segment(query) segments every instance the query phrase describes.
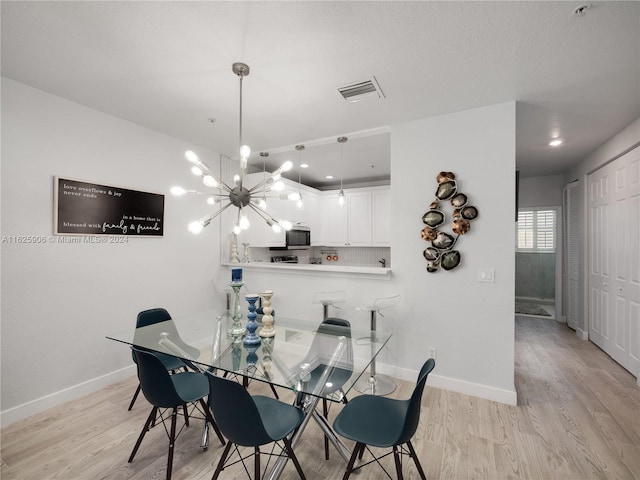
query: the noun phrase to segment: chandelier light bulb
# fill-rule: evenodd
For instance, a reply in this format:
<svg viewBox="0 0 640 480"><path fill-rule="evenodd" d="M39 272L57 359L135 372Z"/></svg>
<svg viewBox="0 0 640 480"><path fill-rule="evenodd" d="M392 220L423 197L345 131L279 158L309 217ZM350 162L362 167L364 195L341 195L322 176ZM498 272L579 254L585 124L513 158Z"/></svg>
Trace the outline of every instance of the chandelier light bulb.
<svg viewBox="0 0 640 480"><path fill-rule="evenodd" d="M280 168L280 169L282 172L286 172L292 169L293 165L294 164L290 161L286 161L285 164L284 162Z"/></svg>
<svg viewBox="0 0 640 480"><path fill-rule="evenodd" d="M171 194L178 196L184 195L186 192L187 191L183 188L179 186L172 186L170 190Z"/></svg>
<svg viewBox="0 0 640 480"><path fill-rule="evenodd" d="M208 197L207 199L207 203L210 205L214 205L220 202L219 198L215 197Z"/></svg>
<svg viewBox="0 0 640 480"><path fill-rule="evenodd" d="M242 145L240 148L240 155L241 159L244 159L246 164L246 161L249 157L251 153L251 150L249 146L247 145Z"/></svg>
<svg viewBox="0 0 640 480"><path fill-rule="evenodd" d="M194 234L198 234L202 231L204 226L202 222L199 219L198 221L194 221L189 224L188 227L189 231Z"/></svg>
<svg viewBox="0 0 640 480"><path fill-rule="evenodd" d="M201 168L199 166L195 165L191 167L191 172L196 176L202 176L203 172Z"/></svg>
<svg viewBox="0 0 640 480"><path fill-rule="evenodd" d="M301 196L299 192L293 192L288 194L288 199L292 201L299 201L301 200Z"/></svg>
<svg viewBox="0 0 640 480"><path fill-rule="evenodd" d="M240 175L236 174L233 178L235 184L238 186L240 185Z"/></svg>
<svg viewBox="0 0 640 480"><path fill-rule="evenodd" d="M239 223L239 227L243 230L247 230L249 228L250 224L250 222L247 216L243 214L240 217Z"/></svg>
<svg viewBox="0 0 640 480"><path fill-rule="evenodd" d="M296 203L297 210L298 209L300 210L304 208L304 204L301 198Z"/></svg>
<svg viewBox="0 0 640 480"><path fill-rule="evenodd" d="M292 223L286 220L280 220L278 223L284 230L289 231L292 229Z"/></svg>
<svg viewBox="0 0 640 480"><path fill-rule="evenodd" d="M233 230L232 230L235 235L239 235L240 234L242 230L239 225L234 225Z"/></svg>
<svg viewBox="0 0 640 480"><path fill-rule="evenodd" d="M260 200L259 199L258 205L260 209L265 210L267 209L267 204L266 197L263 196Z"/></svg>
<svg viewBox="0 0 640 480"><path fill-rule="evenodd" d="M279 191L280 191L284 190L285 186L284 182L283 182L279 180L272 185L272 190Z"/></svg>
<svg viewBox="0 0 640 480"><path fill-rule="evenodd" d="M345 204L345 198L343 190L341 189L338 196L338 203L341 207L342 206Z"/></svg>
<svg viewBox="0 0 640 480"><path fill-rule="evenodd" d="M192 163L197 164L200 162L198 157L193 151L189 150L185 152L185 157L188 161Z"/></svg>
<svg viewBox="0 0 640 480"><path fill-rule="evenodd" d="M281 226L279 224L275 223L271 225L272 230L276 233L280 233L282 230Z"/></svg>
<svg viewBox="0 0 640 480"><path fill-rule="evenodd" d="M202 180L204 185L215 188L216 187L218 187L218 183L213 176L209 175L205 175Z"/></svg>

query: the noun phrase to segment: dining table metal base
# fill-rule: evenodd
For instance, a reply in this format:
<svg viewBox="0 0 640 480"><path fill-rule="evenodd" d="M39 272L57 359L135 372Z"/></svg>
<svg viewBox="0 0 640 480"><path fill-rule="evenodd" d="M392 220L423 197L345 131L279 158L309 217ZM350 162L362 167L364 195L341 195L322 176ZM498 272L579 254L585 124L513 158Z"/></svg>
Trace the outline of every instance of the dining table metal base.
<svg viewBox="0 0 640 480"><path fill-rule="evenodd" d="M350 460L351 452L337 435L335 431L329 423L327 419L316 410L317 405L321 398L320 396L304 395L302 400L298 406L304 411L305 417L302 423L291 439L291 444L294 449L299 440L310 419L313 418L321 429L332 445L334 446L346 463ZM269 480L275 480L279 478L288 460L288 456L281 456L275 463L269 474L266 478Z"/></svg>

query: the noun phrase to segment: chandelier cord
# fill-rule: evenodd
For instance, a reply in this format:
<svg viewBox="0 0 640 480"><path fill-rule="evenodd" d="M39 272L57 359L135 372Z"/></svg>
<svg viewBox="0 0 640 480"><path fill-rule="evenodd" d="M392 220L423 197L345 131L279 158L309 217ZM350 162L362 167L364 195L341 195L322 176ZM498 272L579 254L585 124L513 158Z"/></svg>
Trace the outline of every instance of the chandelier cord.
<svg viewBox="0 0 640 480"><path fill-rule="evenodd" d="M244 76L241 72L239 75L240 79L240 85L239 108L239 148L243 146L243 121L242 123L243 115L243 80Z"/></svg>

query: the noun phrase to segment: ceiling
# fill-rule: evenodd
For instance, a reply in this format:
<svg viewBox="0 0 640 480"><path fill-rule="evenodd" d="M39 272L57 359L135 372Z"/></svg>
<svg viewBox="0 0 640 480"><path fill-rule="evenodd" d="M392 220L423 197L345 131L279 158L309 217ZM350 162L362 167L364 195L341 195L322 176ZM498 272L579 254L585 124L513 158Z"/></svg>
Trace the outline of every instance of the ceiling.
<svg viewBox="0 0 640 480"><path fill-rule="evenodd" d="M640 116L640 2L593 2L582 17L573 12L582 2L565 1L549 2L367 2L152 2L21 2L1 1L2 76L235 158L238 147L239 81L230 69L233 62L245 62L252 70L243 82L243 137L253 150L251 165L262 169L261 151L269 152L267 167L280 164L286 158L311 165L300 173L302 182L321 188L335 187L341 175L345 184L389 180L390 125L508 101L517 101L517 165L523 177L560 174ZM346 103L336 88L369 79L374 75L386 97ZM565 141L557 148L547 146L554 133ZM335 138L342 135L351 137L342 150ZM300 154L294 150L296 143L307 146Z"/></svg>

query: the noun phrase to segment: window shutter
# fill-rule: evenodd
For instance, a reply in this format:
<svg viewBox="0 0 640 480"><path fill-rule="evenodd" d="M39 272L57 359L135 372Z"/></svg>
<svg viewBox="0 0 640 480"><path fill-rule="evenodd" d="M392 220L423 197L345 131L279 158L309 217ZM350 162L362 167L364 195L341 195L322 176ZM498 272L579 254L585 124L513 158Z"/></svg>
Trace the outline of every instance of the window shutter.
<svg viewBox="0 0 640 480"><path fill-rule="evenodd" d="M556 214L555 210L522 210L518 212L517 239L517 250L555 252L555 236Z"/></svg>

